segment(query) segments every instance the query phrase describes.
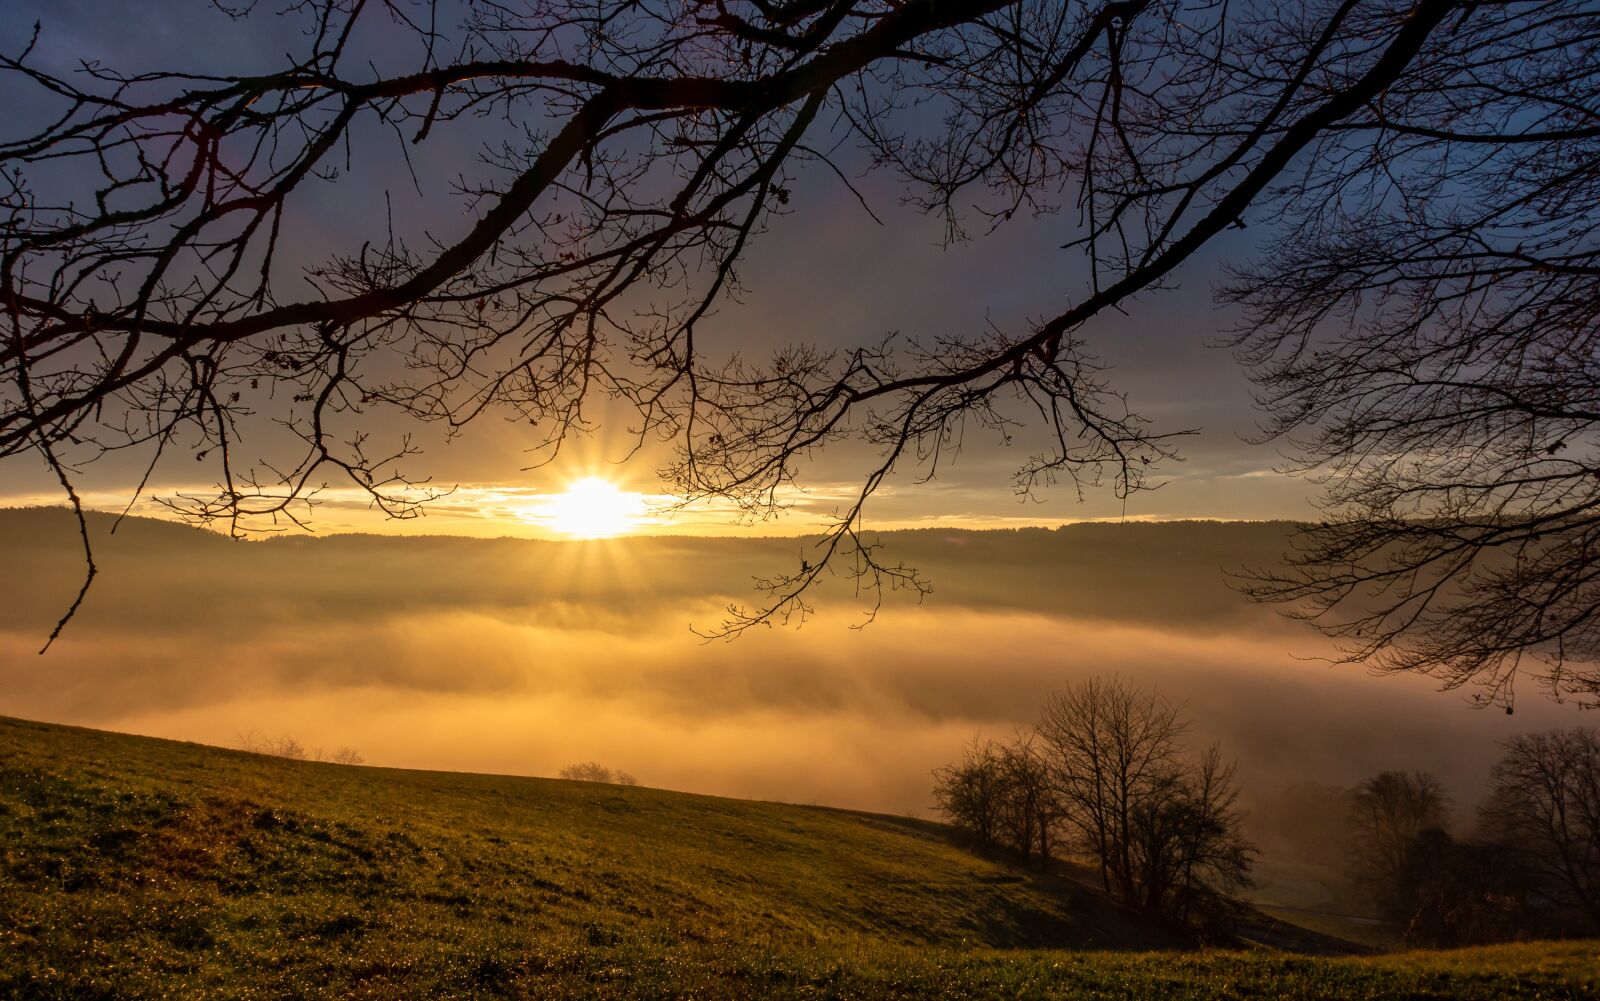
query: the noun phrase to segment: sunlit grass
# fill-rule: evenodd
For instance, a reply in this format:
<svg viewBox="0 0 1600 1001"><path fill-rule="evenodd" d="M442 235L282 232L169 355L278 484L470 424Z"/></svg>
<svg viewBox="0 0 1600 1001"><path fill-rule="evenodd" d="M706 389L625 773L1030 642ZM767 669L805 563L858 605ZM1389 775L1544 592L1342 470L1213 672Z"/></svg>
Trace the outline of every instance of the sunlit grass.
<svg viewBox="0 0 1600 1001"><path fill-rule="evenodd" d="M1182 944L1125 919L1095 894L1071 881L1042 879L967 855L931 824L828 810L579 783L323 765L0 719L0 997L447 997L1258 998L1580 998L1600 990L1593 944L1578 943L1361 959L1314 958L1263 952L1111 951Z"/></svg>

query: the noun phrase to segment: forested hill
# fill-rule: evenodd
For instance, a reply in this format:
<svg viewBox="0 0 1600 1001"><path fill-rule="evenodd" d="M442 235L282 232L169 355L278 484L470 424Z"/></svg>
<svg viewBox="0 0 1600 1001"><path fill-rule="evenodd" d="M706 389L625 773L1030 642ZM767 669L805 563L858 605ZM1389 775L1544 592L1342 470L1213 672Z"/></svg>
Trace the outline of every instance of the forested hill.
<svg viewBox="0 0 1600 1001"><path fill-rule="evenodd" d="M91 516L100 575L83 619L95 624L103 614L135 626L175 602L195 615L227 616L235 596L261 614L277 607L299 619L456 604L466 596L476 605L520 607L546 600L597 601L622 612L642 612L712 596L758 601L751 578L793 571L815 554L805 538L721 538L641 537L583 542L355 535L320 537L286 536L242 543L184 525L142 518L126 518L112 537L110 515ZM1009 609L1216 631L1274 620L1271 611L1247 603L1229 585L1229 572L1274 565L1285 551L1293 527L1286 522L1086 523L1047 529L968 531L933 529L881 533L883 559L916 567L932 585L929 606ZM75 526L65 509L0 509L0 550L31 585L0 607L0 628L49 627L81 582L81 554ZM819 590L820 607L850 610L858 605L847 586ZM262 593L276 596L265 607L256 600ZM910 597L890 595L891 606Z"/></svg>

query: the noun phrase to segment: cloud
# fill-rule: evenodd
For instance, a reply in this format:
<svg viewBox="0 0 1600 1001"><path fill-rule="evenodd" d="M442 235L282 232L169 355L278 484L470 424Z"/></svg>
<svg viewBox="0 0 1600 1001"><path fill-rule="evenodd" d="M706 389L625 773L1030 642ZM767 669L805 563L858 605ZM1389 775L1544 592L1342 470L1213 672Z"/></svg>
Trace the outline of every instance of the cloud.
<svg viewBox="0 0 1600 1001"><path fill-rule="evenodd" d="M1283 524L1081 525L1059 531L958 532L942 529L888 535L889 554L924 568L936 586L926 603L892 602L873 627L851 631L860 604L845 586L823 591L817 617L801 629L756 630L733 642L704 643L687 626L716 623L728 601L751 601L750 577L803 558L808 543L798 539L636 539L581 543L356 537L238 543L179 526L136 520L100 543L103 570L82 616L45 658L34 652L77 585L71 529L60 514L0 512L0 544L12 559L0 606L0 713L231 745L241 733L291 734L309 746L355 746L375 765L552 775L569 762L595 759L671 789L902 812L929 810L930 769L951 760L974 734L1004 736L1030 723L1045 693L1067 681L1114 672L1155 687L1184 704L1195 746L1217 739L1238 760L1247 800L1297 782L1348 784L1385 767L1433 769L1469 804L1507 734L1583 721L1573 710L1526 697L1515 717L1480 712L1421 678L1381 678L1303 658L1322 652L1311 633L1241 599L1227 587L1222 568L1270 560L1284 542Z"/></svg>

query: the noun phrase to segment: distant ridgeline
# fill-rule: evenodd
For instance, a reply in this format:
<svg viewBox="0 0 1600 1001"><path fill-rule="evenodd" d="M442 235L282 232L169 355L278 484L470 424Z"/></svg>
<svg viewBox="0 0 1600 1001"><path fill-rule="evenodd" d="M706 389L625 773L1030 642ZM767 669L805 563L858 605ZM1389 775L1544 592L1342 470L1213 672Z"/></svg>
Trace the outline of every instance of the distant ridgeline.
<svg viewBox="0 0 1600 1001"><path fill-rule="evenodd" d="M278 536L242 543L188 525L130 517L110 536L111 516L95 514L90 517L100 575L77 628L146 623L176 607L197 618L226 614L235 600L247 603L253 618L280 613L295 618L357 617L372 610L460 603L464 597L483 605L525 606L547 600L599 599L622 611L644 611L710 595L755 602L752 578L797 569L803 559L815 558L805 538L635 537L588 543L432 536ZM1202 631L1221 631L1246 620L1258 623L1276 618L1271 611L1250 605L1229 587L1226 573L1276 564L1294 527L1288 522L1082 523L1051 529L962 530L924 529L881 533L887 559L917 567L934 585L927 603L1144 622ZM81 583L82 562L75 526L65 509L0 509L0 545L15 571L1 587L0 628L48 630ZM816 593L818 608L850 613L859 606L845 586ZM909 597L890 595L890 607L909 605ZM262 593L277 596L268 606L254 601Z"/></svg>

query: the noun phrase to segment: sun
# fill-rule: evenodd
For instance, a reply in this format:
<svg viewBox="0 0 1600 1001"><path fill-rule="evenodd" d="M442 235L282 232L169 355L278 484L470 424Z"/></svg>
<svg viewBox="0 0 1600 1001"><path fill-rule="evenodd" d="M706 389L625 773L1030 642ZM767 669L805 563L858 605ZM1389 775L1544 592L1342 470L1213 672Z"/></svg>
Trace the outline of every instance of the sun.
<svg viewBox="0 0 1600 1001"><path fill-rule="evenodd" d="M635 528L644 512L644 499L641 495L623 491L614 484L598 477L586 477L572 482L563 493L552 498L543 513L553 528L564 534L575 538L594 539L626 534Z"/></svg>

